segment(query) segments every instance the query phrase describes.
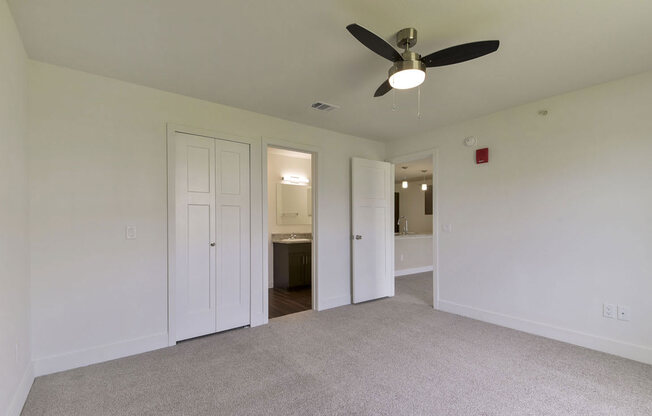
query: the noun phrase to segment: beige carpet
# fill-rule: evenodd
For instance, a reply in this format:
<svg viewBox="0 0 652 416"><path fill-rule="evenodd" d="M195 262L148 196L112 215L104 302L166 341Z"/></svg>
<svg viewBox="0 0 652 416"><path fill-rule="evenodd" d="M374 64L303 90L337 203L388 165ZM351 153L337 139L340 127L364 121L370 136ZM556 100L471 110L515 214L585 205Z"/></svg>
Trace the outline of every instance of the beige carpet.
<svg viewBox="0 0 652 416"><path fill-rule="evenodd" d="M425 415L652 415L652 366L433 310L426 304L431 303L431 274L397 278L397 297L316 313L308 311L275 319L267 326L233 331L182 343L174 347L38 378L29 395L23 415Z"/></svg>

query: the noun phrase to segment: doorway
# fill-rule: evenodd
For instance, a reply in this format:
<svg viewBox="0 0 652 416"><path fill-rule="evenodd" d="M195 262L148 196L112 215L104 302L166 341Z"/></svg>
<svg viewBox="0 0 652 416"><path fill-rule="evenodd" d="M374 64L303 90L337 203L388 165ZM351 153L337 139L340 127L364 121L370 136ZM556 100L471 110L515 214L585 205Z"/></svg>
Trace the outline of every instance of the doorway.
<svg viewBox="0 0 652 416"><path fill-rule="evenodd" d="M437 226L436 149L399 157L390 160L395 164L394 237L394 272L397 296L406 296L426 302L437 308L437 237L438 239Z"/></svg>
<svg viewBox="0 0 652 416"><path fill-rule="evenodd" d="M267 237L268 315L269 319L313 309L314 305L314 269L313 265L315 233L314 157L311 152L272 146L268 146L266 154L267 192Z"/></svg>

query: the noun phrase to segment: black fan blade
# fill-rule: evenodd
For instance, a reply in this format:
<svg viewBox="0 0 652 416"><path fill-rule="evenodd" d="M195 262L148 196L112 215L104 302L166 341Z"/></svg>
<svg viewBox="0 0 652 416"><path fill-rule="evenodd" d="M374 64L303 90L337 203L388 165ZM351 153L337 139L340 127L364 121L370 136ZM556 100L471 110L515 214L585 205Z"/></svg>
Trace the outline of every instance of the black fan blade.
<svg viewBox="0 0 652 416"><path fill-rule="evenodd" d="M374 97L378 97L384 95L392 89L392 87L389 82L389 80L385 80L378 88L374 94Z"/></svg>
<svg viewBox="0 0 652 416"><path fill-rule="evenodd" d="M359 41L369 49L381 56L393 62L399 61L403 60L401 56L391 45L381 38L370 31L357 24L351 24L347 26L347 30Z"/></svg>
<svg viewBox="0 0 652 416"><path fill-rule="evenodd" d="M455 46L444 49L426 56L422 57L421 61L428 67L435 67L449 65L467 61L480 57L493 52L497 50L499 46L499 40L491 40L489 41L482 41L469 43Z"/></svg>

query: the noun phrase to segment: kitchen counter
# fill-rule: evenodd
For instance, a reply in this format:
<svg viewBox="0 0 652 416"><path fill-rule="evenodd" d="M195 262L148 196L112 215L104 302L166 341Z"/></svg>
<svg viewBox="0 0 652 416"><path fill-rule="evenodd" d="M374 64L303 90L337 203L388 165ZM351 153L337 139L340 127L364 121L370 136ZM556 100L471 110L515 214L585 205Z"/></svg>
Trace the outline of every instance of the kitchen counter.
<svg viewBox="0 0 652 416"><path fill-rule="evenodd" d="M403 235L399 234L395 236L395 276L399 276L425 272L433 270L433 234L409 234Z"/></svg>

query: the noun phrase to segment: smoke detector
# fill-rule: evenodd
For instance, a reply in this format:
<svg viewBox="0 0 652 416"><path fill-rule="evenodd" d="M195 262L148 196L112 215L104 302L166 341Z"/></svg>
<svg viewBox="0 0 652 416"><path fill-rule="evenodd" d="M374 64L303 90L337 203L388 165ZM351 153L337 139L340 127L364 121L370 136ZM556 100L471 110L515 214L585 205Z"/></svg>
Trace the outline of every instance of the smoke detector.
<svg viewBox="0 0 652 416"><path fill-rule="evenodd" d="M464 138L464 142L465 146L470 146L468 147L475 146L478 144L478 140L474 137L472 136Z"/></svg>

